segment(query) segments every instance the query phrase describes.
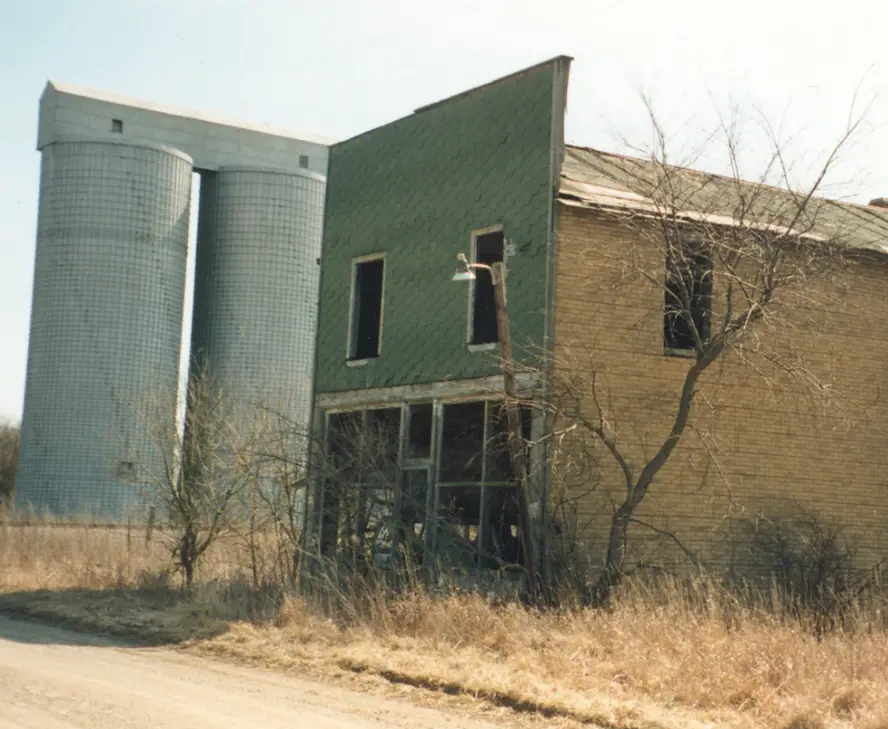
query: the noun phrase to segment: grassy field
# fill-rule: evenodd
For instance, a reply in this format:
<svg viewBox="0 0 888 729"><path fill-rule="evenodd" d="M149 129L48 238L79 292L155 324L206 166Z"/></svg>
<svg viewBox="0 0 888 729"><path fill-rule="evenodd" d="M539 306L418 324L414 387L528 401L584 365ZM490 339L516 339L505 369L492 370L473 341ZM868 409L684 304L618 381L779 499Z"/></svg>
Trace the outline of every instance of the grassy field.
<svg viewBox="0 0 888 729"><path fill-rule="evenodd" d="M199 585L188 595L181 590L179 578L170 572L170 555L158 535L148 544L142 531L54 525L0 526L0 606L88 628L126 634L157 643L181 643L184 648L238 661L323 676L372 675L394 686L413 686L438 694L462 695L479 705L494 706L515 719L533 714L546 723L634 728L749 727L768 729L822 729L845 727L888 729L888 640L879 606L858 604L841 627L818 637L806 618L790 619L782 609L755 608L702 579L689 588L665 581L655 589L636 584L625 586L608 610L564 609L542 613L465 594L432 598L420 592L392 599L372 589L359 599L336 593L322 605L295 597L271 584L255 588L243 545L233 542L219 544L201 568ZM271 556L262 562L268 579Z"/></svg>

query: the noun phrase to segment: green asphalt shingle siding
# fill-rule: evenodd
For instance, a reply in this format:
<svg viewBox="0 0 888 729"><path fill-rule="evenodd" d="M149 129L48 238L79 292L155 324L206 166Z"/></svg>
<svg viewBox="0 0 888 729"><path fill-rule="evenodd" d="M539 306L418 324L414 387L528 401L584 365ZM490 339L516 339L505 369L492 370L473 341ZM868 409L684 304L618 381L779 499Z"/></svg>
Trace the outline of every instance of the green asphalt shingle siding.
<svg viewBox="0 0 888 729"><path fill-rule="evenodd" d="M330 154L322 261L316 380L318 393L482 377L498 371L493 353L466 351L468 284L451 282L458 252L470 253L470 231L500 223L515 252L508 259L509 309L516 357L526 359L530 356L521 344L542 342L545 312L546 253L549 211L553 192L550 188L550 154L553 96L558 59L452 99L334 146ZM373 253L386 253L386 262L381 356L362 367L346 366L352 258Z"/></svg>

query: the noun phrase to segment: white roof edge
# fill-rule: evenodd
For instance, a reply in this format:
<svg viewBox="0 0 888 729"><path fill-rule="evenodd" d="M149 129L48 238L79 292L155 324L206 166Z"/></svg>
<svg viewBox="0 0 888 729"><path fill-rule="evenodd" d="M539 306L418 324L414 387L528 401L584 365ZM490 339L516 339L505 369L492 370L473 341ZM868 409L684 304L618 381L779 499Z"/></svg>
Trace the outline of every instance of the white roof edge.
<svg viewBox="0 0 888 729"><path fill-rule="evenodd" d="M279 137L294 139L327 147L335 144L338 140L320 135L300 133L277 125L245 121L240 119L207 113L199 110L185 108L136 98L120 94L97 90L77 85L60 82L50 79L43 93L44 97L50 89L58 93L168 115L193 119L213 124L247 130Z"/></svg>
<svg viewBox="0 0 888 729"><path fill-rule="evenodd" d="M676 218L692 222L706 223L723 227L743 227L753 230L768 231L820 242L827 242L826 238L817 233L800 231L777 224L738 220L730 216L718 214L679 210L669 213ZM659 210L656 204L652 201L622 199L601 195L584 197L580 200L558 197L559 202L569 207L594 208L605 209L619 212L634 211L642 214L657 215Z"/></svg>

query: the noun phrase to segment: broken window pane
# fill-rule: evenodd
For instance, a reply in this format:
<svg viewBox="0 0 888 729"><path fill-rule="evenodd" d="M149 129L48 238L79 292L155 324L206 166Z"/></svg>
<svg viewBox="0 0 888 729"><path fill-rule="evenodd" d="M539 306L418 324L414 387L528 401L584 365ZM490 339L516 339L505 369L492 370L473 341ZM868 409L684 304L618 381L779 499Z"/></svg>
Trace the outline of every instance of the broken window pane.
<svg viewBox="0 0 888 729"><path fill-rule="evenodd" d="M439 507L438 512L439 520L436 537L437 555L443 564L450 566L473 566L477 564L477 554L481 512L481 488L474 486L441 486L439 490Z"/></svg>
<svg viewBox="0 0 888 729"><path fill-rule="evenodd" d="M473 310L471 343L478 344L497 342L498 338L494 290L490 272L485 269L475 269L476 276L473 288ZM504 239L502 231L499 231L480 236L475 241L475 263L490 265L503 261Z"/></svg>
<svg viewBox="0 0 888 729"><path fill-rule="evenodd" d="M712 285L712 262L710 252L705 245L685 242L670 248L667 252L664 321L664 345L666 349L695 350L695 330L703 342L708 341L711 315Z"/></svg>
<svg viewBox="0 0 888 729"><path fill-rule="evenodd" d="M409 410L408 449L407 458L426 458L430 457L431 450L433 407L431 403L425 404L410 405Z"/></svg>
<svg viewBox="0 0 888 729"><path fill-rule="evenodd" d="M355 445L360 439L362 416L360 412L333 413L328 418L327 439L327 457L323 483L323 497L321 507L321 549L324 554L330 554L336 549L340 541L340 521L344 522L346 534L350 531L347 526L351 510L349 502L357 487L359 480L354 455Z"/></svg>
<svg viewBox="0 0 888 729"><path fill-rule="evenodd" d="M338 547L362 558L379 559L380 555L390 553L393 533L391 522L393 514L400 433L400 408L333 414L328 418L327 449L328 455L322 507L322 542L326 553Z"/></svg>
<svg viewBox="0 0 888 729"><path fill-rule="evenodd" d="M475 486L442 486L439 490L439 513L448 523L463 525L478 525L480 521L480 488Z"/></svg>
<svg viewBox="0 0 888 729"><path fill-rule="evenodd" d="M413 530L417 535L421 534L425 527L428 490L428 470L408 470L403 473L401 499L401 510L402 520L407 528Z"/></svg>
<svg viewBox="0 0 888 729"><path fill-rule="evenodd" d="M515 487L487 487L486 492L482 552L487 566L497 568L507 564L523 564L523 559L521 549L519 513Z"/></svg>
<svg viewBox="0 0 888 729"><path fill-rule="evenodd" d="M353 452L359 440L362 428L362 413L358 412L332 413L328 419L327 437L328 451L331 463L336 468L342 468L353 461Z"/></svg>
<svg viewBox="0 0 888 729"><path fill-rule="evenodd" d="M380 344L384 270L384 259L380 258L375 260L359 262L355 266L355 278L353 284L353 294L351 330L350 359L365 359L378 357Z"/></svg>
<svg viewBox="0 0 888 729"><path fill-rule="evenodd" d="M388 408L368 411L364 441L364 453L362 459L366 465L370 465L374 473L369 476L375 480L382 478L392 485L395 481L399 449L401 408Z"/></svg>
<svg viewBox="0 0 888 729"><path fill-rule="evenodd" d="M513 480L515 476L511 466L511 457L508 440L508 421L504 403L490 403L488 410L490 419L488 431L487 456L487 482L504 482ZM527 407L520 407L520 413L525 452L525 465L528 473L530 468L529 450L527 446L531 438L532 410Z"/></svg>
<svg viewBox="0 0 888 729"><path fill-rule="evenodd" d="M483 447L485 402L463 403L443 406L442 434L440 464L440 481L445 482L466 482L481 481L483 476Z"/></svg>
<svg viewBox="0 0 888 729"><path fill-rule="evenodd" d="M368 556L390 551L392 532L390 523L394 512L395 493L400 431L400 408L365 411L360 446L356 451L355 458L360 481L355 522L355 533L359 550Z"/></svg>
<svg viewBox="0 0 888 729"><path fill-rule="evenodd" d="M374 489L363 484L362 491L363 496L356 522L356 536L358 550L367 557L372 557L378 561L381 556L387 556L391 553L393 528L391 523L393 514L393 495L389 489Z"/></svg>
<svg viewBox="0 0 888 729"><path fill-rule="evenodd" d="M423 563L425 551L425 542L427 526L426 509L429 482L427 469L405 471L402 476L401 489L401 508L398 526L398 539L400 552L410 563L418 565Z"/></svg>

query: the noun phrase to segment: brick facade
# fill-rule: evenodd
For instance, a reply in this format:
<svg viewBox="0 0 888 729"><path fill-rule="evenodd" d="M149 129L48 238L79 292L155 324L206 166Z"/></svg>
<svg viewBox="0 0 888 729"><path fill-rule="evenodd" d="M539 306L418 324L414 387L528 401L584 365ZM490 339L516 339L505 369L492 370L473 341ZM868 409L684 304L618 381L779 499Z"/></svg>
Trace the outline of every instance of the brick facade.
<svg viewBox="0 0 888 729"><path fill-rule="evenodd" d="M872 259L851 265L840 279L812 283L812 296L826 305L806 312L790 311L783 326L759 328L763 336L778 339L790 362L800 361L834 392L834 405L824 406L807 385L766 366L760 375L733 354L713 364L704 376L689 428L672 457L656 478L637 518L674 536L706 563L725 565L757 561L737 536L758 517L778 519L797 514L799 506L839 529L861 565L873 564L888 551L888 398L888 272L884 262ZM618 443L636 474L669 432L685 372L693 360L663 354L663 288L633 275L627 261L636 255L656 265L657 251L625 226L597 212L561 204L559 210L556 275L554 383L570 381L584 392L580 413L595 419L592 372L599 401L614 423ZM571 531L575 527L583 552L593 564L601 561L614 503L621 499L626 487L614 460L595 439L577 428L567 433L553 463L552 505ZM628 563L686 561L674 540L643 525L631 527ZM576 419L566 418L555 429L570 426ZM566 495L577 501L558 509Z"/></svg>

